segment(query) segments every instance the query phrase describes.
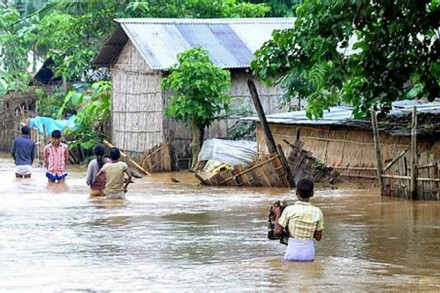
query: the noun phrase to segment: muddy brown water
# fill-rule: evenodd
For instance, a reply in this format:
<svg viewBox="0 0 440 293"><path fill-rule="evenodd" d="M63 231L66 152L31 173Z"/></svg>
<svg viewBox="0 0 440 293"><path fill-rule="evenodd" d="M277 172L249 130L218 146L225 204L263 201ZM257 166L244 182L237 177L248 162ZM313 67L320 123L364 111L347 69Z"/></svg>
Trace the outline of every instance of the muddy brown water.
<svg viewBox="0 0 440 293"><path fill-rule="evenodd" d="M440 204L436 202L411 202L378 197L377 191L344 189L317 191L313 202L323 210L326 226L323 240L316 244L316 261L312 263L284 263L280 261L286 246L266 239L268 206L275 200L289 197L291 193L288 189L247 189L208 187L197 186L190 173L156 174L136 181L130 186L126 201L111 201L90 199L85 181L85 167L72 168L65 184L47 185L42 168L35 168L32 179L15 179L12 159L3 155L0 159L0 292L144 292L269 291L299 292L308 291L406 291L410 290L440 291ZM179 178L183 183L171 182L173 176Z"/></svg>

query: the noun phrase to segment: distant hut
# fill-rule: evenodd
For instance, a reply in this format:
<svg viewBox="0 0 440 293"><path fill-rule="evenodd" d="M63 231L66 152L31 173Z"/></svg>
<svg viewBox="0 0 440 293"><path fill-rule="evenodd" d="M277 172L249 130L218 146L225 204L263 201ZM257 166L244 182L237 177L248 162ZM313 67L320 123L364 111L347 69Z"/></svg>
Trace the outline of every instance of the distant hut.
<svg viewBox="0 0 440 293"><path fill-rule="evenodd" d="M166 141L170 142L176 154L181 160L189 156L190 131L186 128L163 116L170 93L161 90L161 80L177 61L177 54L193 47L199 46L207 49L214 64L230 71L232 79L231 96L243 98L241 105L253 109L246 81L251 77L249 66L255 52L263 43L271 38L272 32L276 29L284 29L292 27L294 18L263 18L259 19L120 19L115 22L119 25L92 63L96 66L109 66L113 88L112 101L112 143L138 159L143 152ZM267 113L277 112L278 101L284 90L276 87L270 88L256 81L263 107ZM206 137L225 137L227 128L235 121L225 119L209 128Z"/></svg>
<svg viewBox="0 0 440 293"><path fill-rule="evenodd" d="M36 94L31 88L27 91L22 91L12 92L1 96L0 101L0 151L10 151L14 138L20 134L21 122L31 116L33 116L36 108Z"/></svg>
<svg viewBox="0 0 440 293"><path fill-rule="evenodd" d="M313 156L323 163L339 172L341 177L376 179L376 160L371 122L369 119L357 120L352 117L352 107L338 106L326 111L321 119L311 120L306 117L305 111L300 111L267 115L267 119L276 143L280 144L287 155L290 151L290 146L283 141L285 140L293 144L298 134L305 150L312 152ZM440 101L429 103L421 101L401 101L393 103L392 111L387 116L379 119L380 139L383 163L384 166L404 150L409 149L411 140L411 111L413 106L417 106L418 116L418 152L427 152L435 155L435 159L440 159ZM257 143L259 153L267 151L262 125L257 121ZM258 117L246 118L248 119L258 121Z"/></svg>

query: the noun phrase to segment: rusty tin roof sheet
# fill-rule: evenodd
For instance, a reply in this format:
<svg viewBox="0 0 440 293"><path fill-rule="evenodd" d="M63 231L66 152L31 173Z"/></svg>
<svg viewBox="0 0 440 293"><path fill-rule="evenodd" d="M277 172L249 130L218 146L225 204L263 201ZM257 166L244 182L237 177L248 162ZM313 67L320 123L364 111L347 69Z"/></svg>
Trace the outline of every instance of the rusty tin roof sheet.
<svg viewBox="0 0 440 293"><path fill-rule="evenodd" d="M217 19L153 19L116 19L118 27L106 43L97 57L92 61L95 66L109 66L115 62L127 40L130 39L152 69L161 70L168 69L177 62L177 54L193 47L199 46L207 49L214 64L224 68L248 68L254 53L266 41L270 39L273 31L277 29L285 29L293 27L294 18L257 18Z"/></svg>

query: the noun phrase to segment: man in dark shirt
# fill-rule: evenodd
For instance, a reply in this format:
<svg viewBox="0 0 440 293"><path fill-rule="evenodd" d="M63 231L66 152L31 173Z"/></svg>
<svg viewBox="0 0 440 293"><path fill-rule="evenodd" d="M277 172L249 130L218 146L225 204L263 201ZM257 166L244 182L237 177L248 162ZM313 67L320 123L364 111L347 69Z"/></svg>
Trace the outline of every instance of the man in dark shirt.
<svg viewBox="0 0 440 293"><path fill-rule="evenodd" d="M21 131L22 135L16 138L13 142L12 147L11 154L15 162L16 168L15 173L17 178L30 178L32 171L32 166L35 156L35 143L30 137L30 130L28 126L22 126Z"/></svg>

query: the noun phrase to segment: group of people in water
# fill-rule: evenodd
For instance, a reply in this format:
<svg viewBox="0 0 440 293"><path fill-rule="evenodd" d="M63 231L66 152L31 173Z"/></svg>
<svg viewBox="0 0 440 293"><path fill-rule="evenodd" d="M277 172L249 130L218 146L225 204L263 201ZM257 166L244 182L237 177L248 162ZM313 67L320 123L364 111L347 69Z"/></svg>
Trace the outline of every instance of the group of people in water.
<svg viewBox="0 0 440 293"><path fill-rule="evenodd" d="M120 161L121 154L119 149L115 147L110 148L108 152L108 157L104 157L105 149L103 145L99 144L93 149L96 158L89 162L86 179L86 183L90 186L90 196L104 196L109 199L123 199L133 176L125 162ZM64 181L68 175L66 167L69 156L68 146L60 141L62 134L58 129L51 132L51 142L44 147L44 166L46 169L46 176L51 183L58 183ZM32 167L35 157L36 147L35 143L30 136L30 130L28 126L21 127L21 135L14 139L12 146L11 153L15 163L15 174L16 178L30 178L32 173Z"/></svg>
<svg viewBox="0 0 440 293"><path fill-rule="evenodd" d="M309 202L314 193L314 183L308 179L302 179L297 182L296 195L298 199L295 203L286 207L282 210L280 206L272 206L271 210L275 216L274 235L281 235L284 231L288 231L289 237L287 248L284 257L284 261L313 261L315 257L314 239L320 241L323 235L324 225L323 214L321 210ZM109 149L108 157L104 157L105 151L104 145L98 144L94 149L95 158L88 165L86 182L90 187L90 196L104 196L109 199L123 199L131 181L132 175L126 163L120 160L121 154L119 149L115 147ZM58 129L51 132L52 141L44 149L44 165L46 169L46 176L50 182L58 183L65 180L67 175L66 166L69 156L68 146L61 142L61 133ZM21 135L14 140L11 153L16 165L15 173L17 178L31 178L32 166L35 156L35 142L31 139L29 126L22 126Z"/></svg>

